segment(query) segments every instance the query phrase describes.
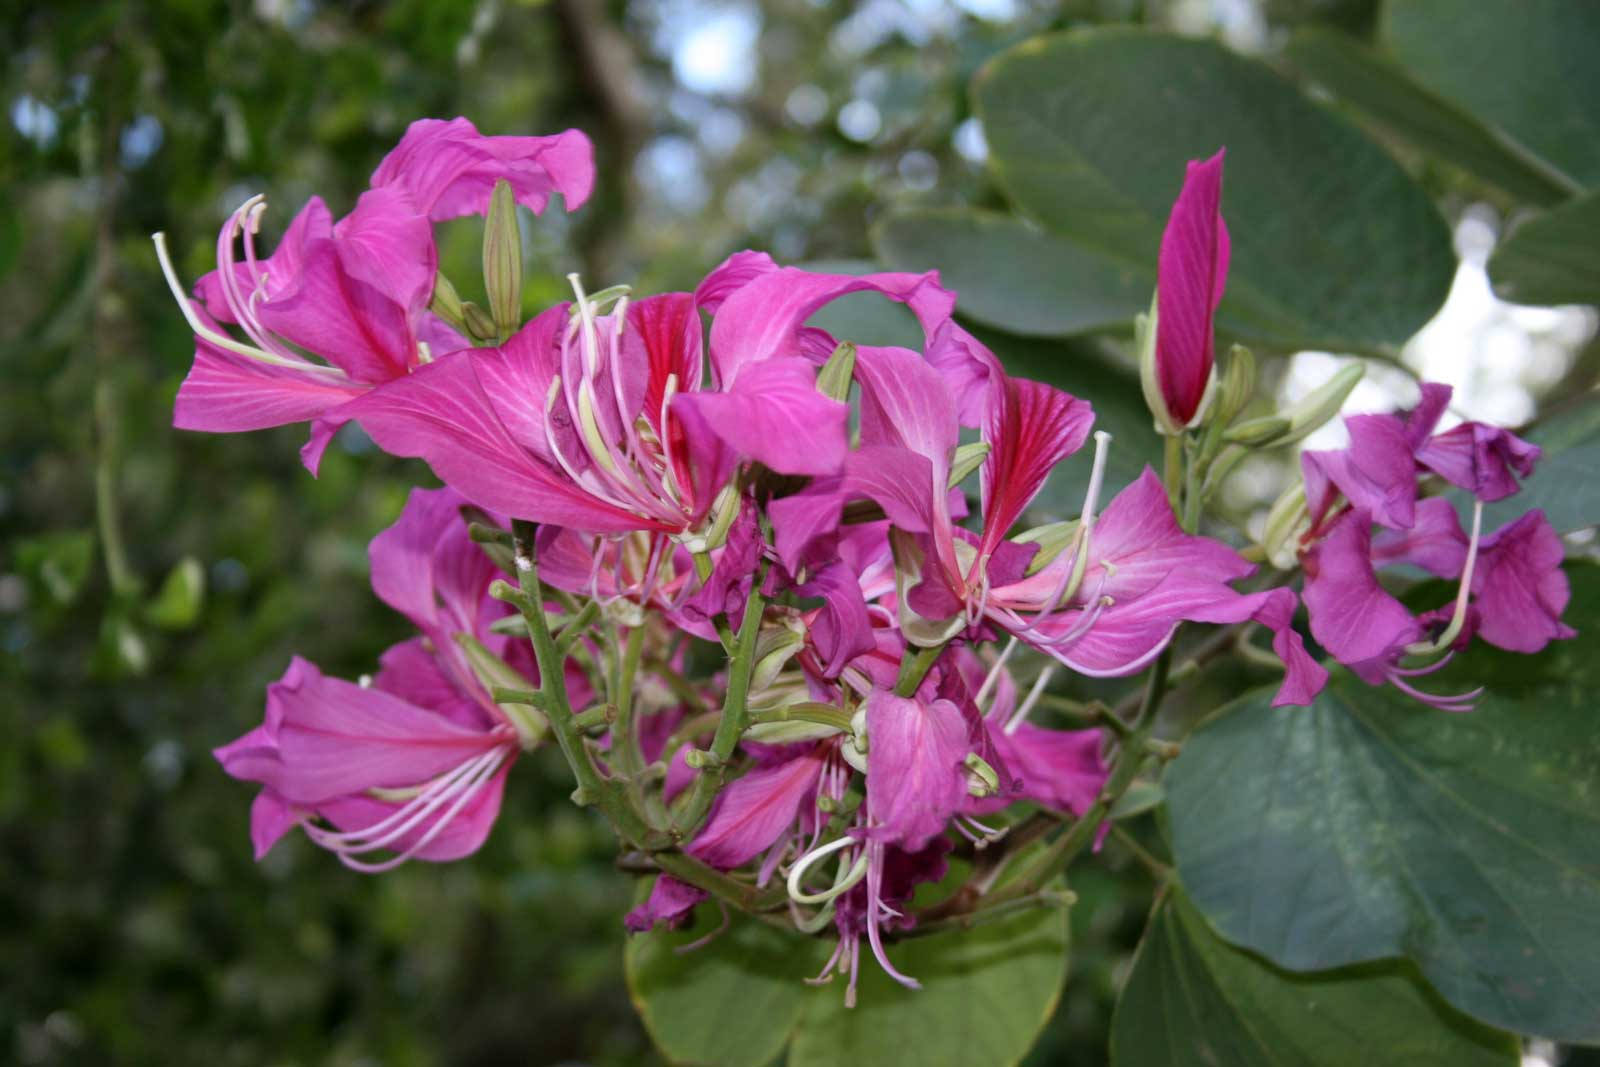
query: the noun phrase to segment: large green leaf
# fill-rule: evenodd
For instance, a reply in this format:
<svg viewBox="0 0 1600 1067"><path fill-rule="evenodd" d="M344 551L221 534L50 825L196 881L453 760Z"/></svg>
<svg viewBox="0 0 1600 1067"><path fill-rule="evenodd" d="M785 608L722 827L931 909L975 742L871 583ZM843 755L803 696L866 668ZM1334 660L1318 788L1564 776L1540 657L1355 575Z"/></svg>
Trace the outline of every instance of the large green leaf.
<svg viewBox="0 0 1600 1067"><path fill-rule="evenodd" d="M733 917L728 929L702 946L686 952L678 951L715 929L719 920L716 905L700 906L694 929L682 931L657 930L629 938L623 962L630 996L654 1043L675 1064L715 1067L759 1067L774 1060L786 1046L799 1021L809 988L802 981L821 967L820 943L749 919Z"/></svg>
<svg viewBox="0 0 1600 1067"><path fill-rule="evenodd" d="M942 282L959 292L961 312L1019 335L1064 336L1124 324L1149 305L1154 266L1100 255L1022 221L993 212L923 211L893 215L873 231L877 252L898 270L939 268Z"/></svg>
<svg viewBox="0 0 1600 1067"><path fill-rule="evenodd" d="M1272 709L1269 691L1248 695L1195 733L1167 776L1171 833L1179 873L1192 898L1223 936L1292 970L1314 970L1394 956L1411 958L1447 1001L1494 1026L1571 1041L1600 1041L1600 764L1600 718L1592 696L1600 679L1600 568L1574 567L1570 622L1581 634L1534 657L1470 655L1435 687L1459 686L1481 661L1490 691L1473 713L1454 715L1429 709L1388 688L1371 688L1341 672L1310 709Z"/></svg>
<svg viewBox="0 0 1600 1067"><path fill-rule="evenodd" d="M1067 968L1067 914L1061 909L1033 909L969 930L957 929L889 944L886 951L897 968L921 982L922 990L908 990L886 977L862 941L857 1000L855 1008L844 1007L844 978L814 988L803 981L817 973L836 941L808 938L738 916L707 944L682 953L677 951L718 926L716 906L702 904L695 929L678 932L658 930L631 938L624 954L629 993L653 1041L673 1063L728 1067L756 1067L773 1061L787 1046L789 1067L817 1067L846 1063L859 1067L890 1067L910 1061L926 1067L1000 1067L1020 1061L1054 1011Z"/></svg>
<svg viewBox="0 0 1600 1067"><path fill-rule="evenodd" d="M898 986L877 968L863 942L858 1006L845 1008L838 981L811 992L790 1053L788 1067L897 1067L903 1063L927 1067L1001 1067L1021 1061L1056 1008L1067 967L1067 923L1064 909L1033 909L971 930L952 930L887 946L894 966L922 983L921 991Z"/></svg>
<svg viewBox="0 0 1600 1067"><path fill-rule="evenodd" d="M1526 304L1550 305L1580 303L1600 304L1600 193L1591 193L1520 224L1498 245L1489 262L1489 272L1496 294L1505 300Z"/></svg>
<svg viewBox="0 0 1600 1067"><path fill-rule="evenodd" d="M1347 1067L1352 1064L1403 1064L1414 1067L1515 1067L1519 1044L1508 1035L1485 1028L1445 1007L1403 964L1379 964L1314 975L1296 975L1278 969L1218 938L1181 892L1172 891L1159 907L1146 931L1112 1021L1111 1060L1118 1067Z"/></svg>
<svg viewBox="0 0 1600 1067"><path fill-rule="evenodd" d="M1520 198L1542 205L1555 204L1570 194L1570 183L1521 147L1447 101L1418 85L1389 57L1343 33L1315 27L1298 30L1288 45L1287 54L1297 69L1367 119L1423 151L1458 166Z"/></svg>
<svg viewBox="0 0 1600 1067"><path fill-rule="evenodd" d="M1416 80L1485 121L1492 123L1580 187L1600 186L1600 66L1594 62L1595 41L1600 40L1600 4L1581 0L1388 0L1383 10L1381 35Z"/></svg>
<svg viewBox="0 0 1600 1067"><path fill-rule="evenodd" d="M1346 120L1316 105L1267 67L1213 43L1124 28L1084 30L1037 38L1000 55L981 72L973 87L996 173L1021 210L1096 258L1126 263L1131 271L1153 277L1162 230L1189 161L1228 148L1223 208L1232 236L1232 265L1218 326L1232 335L1279 345L1353 351L1396 349L1433 315L1447 294L1455 266L1447 228L1427 197L1387 155Z"/></svg>

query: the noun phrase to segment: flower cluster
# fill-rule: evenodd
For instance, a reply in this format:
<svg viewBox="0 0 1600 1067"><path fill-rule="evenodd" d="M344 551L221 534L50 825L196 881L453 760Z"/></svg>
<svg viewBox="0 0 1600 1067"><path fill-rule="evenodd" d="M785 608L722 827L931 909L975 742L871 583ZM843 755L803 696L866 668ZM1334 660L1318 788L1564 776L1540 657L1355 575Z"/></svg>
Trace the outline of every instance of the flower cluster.
<svg viewBox="0 0 1600 1067"><path fill-rule="evenodd" d="M1249 395L1214 370L1212 318L1226 279L1229 241L1221 220L1222 156L1192 166L1162 245L1157 304L1143 332L1146 397L1178 460L1110 494L1104 479L1108 448L1089 400L1011 374L953 318L955 296L931 273L828 274L781 266L756 251L732 255L692 291L637 297L623 286L591 294L572 276L573 299L523 319L516 203L541 213L555 191L575 210L594 183L589 142L581 135L488 138L460 119L414 123L345 219L311 200L265 259L253 243L264 205L253 197L223 226L214 270L187 296L165 264L198 346L177 402L177 426L229 432L310 420L309 468L341 426L355 422L386 452L425 460L446 488L415 491L397 523L371 543L374 591L419 628L358 685L328 678L299 658L269 691L264 724L216 753L230 775L262 784L251 821L258 855L294 826L359 870L464 856L484 841L518 753L552 739L571 763L579 791L660 874L629 927L682 923L702 898L789 915L803 932L837 931L837 949L821 977L845 972L852 1000L862 944L900 982L884 942L916 925L915 890L944 877L952 847L996 842L1029 810L1068 825L1044 855L1063 860L1094 835L1142 760L1148 718L1098 708L1082 730L1030 723L1057 672L1120 678L1154 668L1151 693L1165 687L1168 647L1181 623L1266 627L1283 669L1277 704L1309 704L1328 678L1292 624L1300 602L1292 582L1196 530L1209 472L1244 445L1288 441L1331 416L1342 396L1258 425L1233 422ZM1514 492L1539 452L1507 433L1470 423L1435 434L1449 391L1429 386L1416 412L1352 418L1349 450L1307 453L1296 507L1277 508L1280 547L1303 566L1311 635L1366 680L1401 686L1474 636L1525 652L1566 635L1560 541L1536 512L1487 537L1464 533L1447 498L1418 496L1436 477L1490 501ZM807 323L830 301L862 291L905 305L921 327L920 350L843 343ZM486 309L464 300L438 270L433 223L483 214ZM1402 562L1461 583L1455 606L1417 616L1380 588L1374 569ZM1065 462L1088 468L1088 489L1075 520L1018 529L1053 468ZM990 895L1039 891L1052 871L1041 866ZM1043 665L1023 689L1010 668L1019 645ZM1458 709L1469 697L1425 699Z"/></svg>

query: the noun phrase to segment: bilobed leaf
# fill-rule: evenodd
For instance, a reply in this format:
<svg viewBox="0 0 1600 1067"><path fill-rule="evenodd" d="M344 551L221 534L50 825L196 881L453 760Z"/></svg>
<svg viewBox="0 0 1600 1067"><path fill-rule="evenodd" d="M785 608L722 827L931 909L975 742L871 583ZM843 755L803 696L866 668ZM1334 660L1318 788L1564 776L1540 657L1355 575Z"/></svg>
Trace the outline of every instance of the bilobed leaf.
<svg viewBox="0 0 1600 1067"><path fill-rule="evenodd" d="M698 907L695 928L683 931L658 930L629 937L623 964L630 996L654 1043L673 1064L713 1067L756 1067L773 1061L782 1052L797 1025L810 989L802 981L821 967L821 942L781 931L753 919L732 916L729 928L705 945L680 955L676 950L715 930L720 920L716 904L706 903Z"/></svg>
<svg viewBox="0 0 1600 1067"><path fill-rule="evenodd" d="M1500 133L1413 81L1390 57L1345 34L1321 28L1305 28L1297 31L1287 47L1287 56L1302 73L1364 117L1426 153L1453 164L1519 198L1541 205L1555 204L1569 195L1570 185L1558 175L1552 175L1545 164Z"/></svg>
<svg viewBox="0 0 1600 1067"><path fill-rule="evenodd" d="M1534 657L1465 655L1449 674L1423 680L1442 692L1456 692L1483 662L1489 692L1472 713L1452 714L1429 709L1389 688L1372 688L1340 671L1311 709L1273 709L1268 690L1246 696L1196 732L1166 776L1173 847L1180 878L1198 908L1225 938L1291 970L1316 970L1396 956L1411 958L1438 992L1455 1007L1497 1027L1569 1041L1600 1042L1600 752L1600 723L1592 696L1600 682L1600 567L1572 566L1573 599L1565 620L1581 634Z"/></svg>
<svg viewBox="0 0 1600 1067"><path fill-rule="evenodd" d="M1570 191L1600 185L1600 66L1594 62L1595 41L1600 39L1600 6L1589 0L1439 0L1388 0L1382 10L1380 36L1414 79L1504 133L1548 163L1552 171L1566 177Z"/></svg>
<svg viewBox="0 0 1600 1067"><path fill-rule="evenodd" d="M789 1055L788 1067L900 1067L1004 1067L1022 1060L1055 1010L1067 969L1067 927L1065 910L1041 907L967 930L957 929L889 944L888 952L895 967L923 983L920 991L898 986L877 968L863 939L858 1002L853 1010L843 1006L843 978L809 992L806 1008Z"/></svg>
<svg viewBox="0 0 1600 1067"><path fill-rule="evenodd" d="M1506 300L1522 304L1553 305L1581 303L1600 304L1600 193L1591 193L1517 225L1506 239L1497 246L1489 262L1489 272L1496 294Z"/></svg>
<svg viewBox="0 0 1600 1067"><path fill-rule="evenodd" d="M1029 336L1062 336L1122 325L1148 306L1155 281L1155 260L1146 264L1100 255L1021 220L992 212L946 211L912 211L891 216L874 230L874 245L881 256L898 270L938 269L944 284L958 291L961 312L1014 334Z"/></svg>
<svg viewBox="0 0 1600 1067"><path fill-rule="evenodd" d="M1519 1058L1516 1040L1458 1015L1438 1001L1408 966L1390 963L1309 975L1290 974L1224 942L1213 933L1181 892L1173 889L1161 903L1145 933L1112 1021L1111 1051L1114 1067L1189 1067L1198 1063L1223 1067L1347 1067L1352 1064L1405 1064L1409 1067L1514 1067Z"/></svg>
<svg viewBox="0 0 1600 1067"><path fill-rule="evenodd" d="M1092 257L1125 263L1134 272L1152 270L1167 217L1184 177L1186 162L1227 149L1223 210L1232 238L1231 270L1217 325L1224 333L1281 346L1352 350L1392 349L1407 340L1442 304L1453 276L1454 259L1446 226L1427 196L1387 155L1346 120L1314 104L1268 67L1211 42L1124 28L1098 28L1035 38L997 57L980 74L973 89L997 176L1020 210Z"/></svg>

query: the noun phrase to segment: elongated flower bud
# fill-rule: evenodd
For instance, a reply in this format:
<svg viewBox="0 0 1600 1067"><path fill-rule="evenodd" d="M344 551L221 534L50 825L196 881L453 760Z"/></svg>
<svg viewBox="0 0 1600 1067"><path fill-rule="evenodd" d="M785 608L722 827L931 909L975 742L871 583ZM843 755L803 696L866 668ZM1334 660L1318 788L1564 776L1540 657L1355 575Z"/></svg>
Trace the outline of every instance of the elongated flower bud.
<svg viewBox="0 0 1600 1067"><path fill-rule="evenodd" d="M1285 414L1292 424L1284 443L1292 443L1303 439L1328 422L1338 414L1344 403L1364 376L1364 366L1359 363L1353 363L1343 368L1326 383L1305 397Z"/></svg>
<svg viewBox="0 0 1600 1067"><path fill-rule="evenodd" d="M509 336L520 325L522 283L522 247L520 230L517 219L515 195L510 183L502 178L496 182L490 201L483 242L483 269L491 316L500 335Z"/></svg>
<svg viewBox="0 0 1600 1067"><path fill-rule="evenodd" d="M1148 328L1154 339L1148 359L1140 360L1148 398L1159 425L1166 433L1175 433L1194 422L1202 410L1213 370L1213 317L1224 288L1229 259L1229 237L1220 212L1224 152L1220 150L1211 160L1189 162L1185 182L1173 207L1161 242L1155 310Z"/></svg>

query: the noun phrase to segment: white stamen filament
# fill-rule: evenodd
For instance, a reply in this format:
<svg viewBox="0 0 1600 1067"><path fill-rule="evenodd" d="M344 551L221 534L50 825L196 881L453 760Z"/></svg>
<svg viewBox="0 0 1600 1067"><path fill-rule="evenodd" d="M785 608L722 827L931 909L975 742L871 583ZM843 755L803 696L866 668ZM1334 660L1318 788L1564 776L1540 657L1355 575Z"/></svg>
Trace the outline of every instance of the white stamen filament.
<svg viewBox="0 0 1600 1067"><path fill-rule="evenodd" d="M343 371L336 367L312 363L302 359L279 356L250 345L245 345L206 325L199 317L178 279L166 245L164 233L159 232L152 235L161 269L173 296L192 331L198 336L213 346L264 364L332 375L341 378L346 377Z"/></svg>
<svg viewBox="0 0 1600 1067"><path fill-rule="evenodd" d="M1014 651L1018 642L1016 637L1012 636L991 667L974 699L974 705L981 707L992 691L1006 662Z"/></svg>
<svg viewBox="0 0 1600 1067"><path fill-rule="evenodd" d="M1419 642L1409 646L1404 650L1411 655L1433 655L1449 647L1461 633L1466 617L1476 559L1480 541L1483 505L1481 500L1475 500L1471 533L1466 561L1461 577L1452 617L1446 629L1433 642Z"/></svg>
<svg viewBox="0 0 1600 1067"><path fill-rule="evenodd" d="M343 832L328 830L303 822L304 830L315 843L337 853L342 863L355 870L371 874L392 869L414 856L440 835L498 770L508 754L504 745L496 747L469 760L437 779L413 799L379 822L359 830ZM373 863L356 860L354 856L388 847L421 824L446 803L451 803L429 829L403 852L385 861Z"/></svg>
<svg viewBox="0 0 1600 1067"><path fill-rule="evenodd" d="M822 904L832 900L855 886L867 873L868 863L865 849L848 871L841 866L842 877L836 876L835 883L830 889L814 894L806 893L802 887L804 877L811 867L834 853L860 843L851 837L841 837L806 854L796 861L789 873L786 884L790 898L801 904Z"/></svg>
<svg viewBox="0 0 1600 1067"><path fill-rule="evenodd" d="M1012 735L1025 720L1042 695L1055 670L1055 664L1047 664L1038 676L1026 698L1003 728L1005 735Z"/></svg>

